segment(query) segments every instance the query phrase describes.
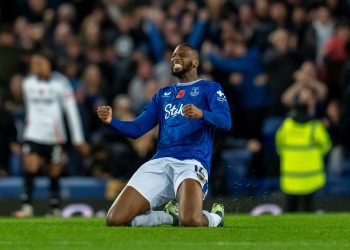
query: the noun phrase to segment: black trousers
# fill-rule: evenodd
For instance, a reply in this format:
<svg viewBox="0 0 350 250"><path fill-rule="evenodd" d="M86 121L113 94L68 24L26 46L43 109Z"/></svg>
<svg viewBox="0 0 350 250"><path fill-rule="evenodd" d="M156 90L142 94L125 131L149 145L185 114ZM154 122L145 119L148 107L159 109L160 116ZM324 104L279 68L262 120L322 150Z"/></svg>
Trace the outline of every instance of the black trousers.
<svg viewBox="0 0 350 250"><path fill-rule="evenodd" d="M313 198L314 194L302 195L293 195L287 194L286 197L286 211L289 212L310 212L314 211L314 200Z"/></svg>

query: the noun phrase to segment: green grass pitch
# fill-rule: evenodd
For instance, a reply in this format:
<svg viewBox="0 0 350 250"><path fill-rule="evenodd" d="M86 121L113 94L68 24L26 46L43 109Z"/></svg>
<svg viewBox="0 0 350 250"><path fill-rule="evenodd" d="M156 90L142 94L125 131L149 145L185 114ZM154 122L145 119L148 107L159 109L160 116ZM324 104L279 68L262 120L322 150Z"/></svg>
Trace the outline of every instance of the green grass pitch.
<svg viewBox="0 0 350 250"><path fill-rule="evenodd" d="M350 214L341 213L337 214L306 214L273 216L267 215L256 217L235 214L225 215L225 228L178 228L167 226L151 228L114 228L106 227L103 218L72 218L68 219L40 218L26 219L0 218L0 249L77 249L81 250L90 249L139 249L146 250L165 249L169 250L173 249L180 250L189 249L193 250L218 249L305 249L309 250L314 249L350 249Z"/></svg>

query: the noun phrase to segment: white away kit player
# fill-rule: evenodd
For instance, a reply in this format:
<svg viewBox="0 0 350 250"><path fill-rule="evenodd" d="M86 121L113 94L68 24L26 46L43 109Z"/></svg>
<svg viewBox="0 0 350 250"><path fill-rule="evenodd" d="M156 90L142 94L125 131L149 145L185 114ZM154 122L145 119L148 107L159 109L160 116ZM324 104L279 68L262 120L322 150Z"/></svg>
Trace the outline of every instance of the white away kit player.
<svg viewBox="0 0 350 250"><path fill-rule="evenodd" d="M23 90L26 118L25 118L24 141L22 149L23 156L24 178L24 192L21 198L22 202L22 206L20 210L15 212L13 215L19 218L33 216L32 197L34 186L34 178L41 165L44 165L50 178L50 202L51 208L49 212L53 215L59 215L59 208L60 194L58 177L60 176L62 169L61 156L62 150L62 146L66 141L66 133L64 127L64 113L66 114L68 125L73 143L82 154L87 153L88 147L84 139L80 116L73 91L69 81L66 77L59 73L52 70L52 64L49 57L45 54L35 54L31 57L30 66L30 75L23 79Z"/></svg>

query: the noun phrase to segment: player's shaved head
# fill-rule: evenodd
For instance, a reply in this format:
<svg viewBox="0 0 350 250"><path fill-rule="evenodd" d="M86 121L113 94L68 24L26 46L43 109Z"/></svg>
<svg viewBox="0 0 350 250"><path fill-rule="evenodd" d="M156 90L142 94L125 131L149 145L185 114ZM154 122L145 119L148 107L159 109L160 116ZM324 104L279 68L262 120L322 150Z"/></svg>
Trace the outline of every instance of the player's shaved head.
<svg viewBox="0 0 350 250"><path fill-rule="evenodd" d="M193 57L193 58L198 60L199 59L198 52L193 46L188 43L183 43L179 45L178 45L175 50L180 48L184 48L186 51L186 49L192 53Z"/></svg>

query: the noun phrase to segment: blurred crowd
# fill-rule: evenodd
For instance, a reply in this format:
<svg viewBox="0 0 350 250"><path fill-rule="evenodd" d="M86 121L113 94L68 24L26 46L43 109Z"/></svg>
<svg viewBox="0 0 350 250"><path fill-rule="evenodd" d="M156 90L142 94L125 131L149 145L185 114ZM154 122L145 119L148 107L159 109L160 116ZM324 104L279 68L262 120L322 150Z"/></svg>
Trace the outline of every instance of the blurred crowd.
<svg viewBox="0 0 350 250"><path fill-rule="evenodd" d="M297 105L298 96L304 88L311 89L315 97L315 116L322 120L331 135L333 146L327 160L330 175L345 175L350 143L350 107L350 1L346 0L130 0L17 0L1 7L3 14L8 6L15 15L2 15L0 26L0 176L20 175L21 133L24 121L24 113L21 83L27 73L29 57L33 52L42 51L53 56L55 69L68 77L75 92L85 130L86 139L91 146L89 157L80 157L71 145L66 145L66 175L81 175L108 178L112 177L127 180L139 165L155 153L157 131L152 131L137 140L130 140L112 133L101 125L96 115L96 106L105 104L112 105L114 116L129 121L142 112L144 106L161 87L173 84L175 80L171 75L169 60L173 50L179 43L186 42L198 49L200 56L200 77L220 82L226 94L232 111L233 127L229 133L218 132L214 147L212 184L217 192L226 193L222 182L231 166L236 175L250 177L278 176L278 159L274 150L273 134L290 109Z"/></svg>

